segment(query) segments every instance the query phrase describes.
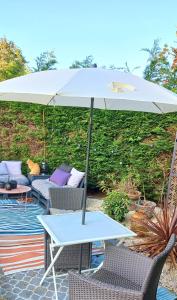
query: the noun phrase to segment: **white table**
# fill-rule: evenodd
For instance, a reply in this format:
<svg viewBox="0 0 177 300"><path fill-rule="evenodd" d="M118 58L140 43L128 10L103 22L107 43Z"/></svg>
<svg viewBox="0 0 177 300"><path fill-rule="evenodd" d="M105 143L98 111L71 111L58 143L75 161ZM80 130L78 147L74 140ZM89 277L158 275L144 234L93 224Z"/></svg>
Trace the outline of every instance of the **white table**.
<svg viewBox="0 0 177 300"><path fill-rule="evenodd" d="M96 241L104 241L112 239L118 239L131 237L136 236L136 234L121 224L115 221L103 213L98 211L98 212L86 212L85 226L81 224L82 214L81 212L68 213L60 215L41 215L37 217L41 223L50 236L51 240L50 248L51 262L42 279L40 284L42 284L44 280L52 268L52 270L56 297L57 300L56 276L55 273L54 264L64 247L70 245L79 244ZM54 258L53 256L53 247L59 247L59 249Z"/></svg>

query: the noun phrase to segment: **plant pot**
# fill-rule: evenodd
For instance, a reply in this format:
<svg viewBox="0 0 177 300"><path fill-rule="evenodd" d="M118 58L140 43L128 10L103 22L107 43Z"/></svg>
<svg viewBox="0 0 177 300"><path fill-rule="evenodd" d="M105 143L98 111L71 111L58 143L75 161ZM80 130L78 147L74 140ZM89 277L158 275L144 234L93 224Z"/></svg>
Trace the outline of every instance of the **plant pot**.
<svg viewBox="0 0 177 300"><path fill-rule="evenodd" d="M139 199L141 195L141 192L137 191L136 193L127 193L128 196L130 200L131 200L135 201Z"/></svg>
<svg viewBox="0 0 177 300"><path fill-rule="evenodd" d="M131 216L130 223L131 221L131 226L130 226L132 231L134 231L139 237L143 237L147 231L140 222L140 221L144 219L144 213L140 212L136 212Z"/></svg>
<svg viewBox="0 0 177 300"><path fill-rule="evenodd" d="M10 183L8 181L5 185L5 189L7 190L11 190L12 188Z"/></svg>
<svg viewBox="0 0 177 300"><path fill-rule="evenodd" d="M154 210L156 206L156 203L152 201L144 200L140 200L135 203L135 208L136 212L138 212L142 214L144 214L148 217L151 218L153 214Z"/></svg>

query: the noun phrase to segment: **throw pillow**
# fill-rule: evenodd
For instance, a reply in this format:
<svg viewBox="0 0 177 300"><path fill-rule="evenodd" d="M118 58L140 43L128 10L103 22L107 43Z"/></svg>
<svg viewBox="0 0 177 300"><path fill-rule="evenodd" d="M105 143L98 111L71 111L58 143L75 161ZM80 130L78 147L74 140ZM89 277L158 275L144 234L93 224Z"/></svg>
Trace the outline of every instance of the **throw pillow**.
<svg viewBox="0 0 177 300"><path fill-rule="evenodd" d="M78 186L85 174L84 172L81 172L74 168L72 168L71 173L71 175L69 179L68 180L67 185L75 188L78 187Z"/></svg>
<svg viewBox="0 0 177 300"><path fill-rule="evenodd" d="M65 171L66 172L70 173L72 168L72 167L66 164L67 163L62 163L58 168Z"/></svg>
<svg viewBox="0 0 177 300"><path fill-rule="evenodd" d="M70 173L66 172L65 171L60 169L56 169L50 177L50 179L49 180L55 183L60 186L64 186L67 182L70 176L71 176Z"/></svg>
<svg viewBox="0 0 177 300"><path fill-rule="evenodd" d="M8 171L9 175L21 175L22 173L21 168L22 162L20 161L1 161L6 164Z"/></svg>
<svg viewBox="0 0 177 300"><path fill-rule="evenodd" d="M0 165L0 175L8 175L8 170L6 164L3 162L1 162Z"/></svg>

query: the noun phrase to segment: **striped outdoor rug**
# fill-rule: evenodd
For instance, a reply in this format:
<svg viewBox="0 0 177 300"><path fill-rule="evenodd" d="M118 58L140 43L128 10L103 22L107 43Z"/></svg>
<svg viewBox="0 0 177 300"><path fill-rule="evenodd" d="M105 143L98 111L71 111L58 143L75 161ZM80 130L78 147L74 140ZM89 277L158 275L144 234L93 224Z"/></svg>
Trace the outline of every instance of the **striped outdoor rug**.
<svg viewBox="0 0 177 300"><path fill-rule="evenodd" d="M36 204L29 203L25 204L16 200L0 200L0 267L2 267L4 274L11 274L19 271L23 271L31 269L35 269L40 268L44 266L44 238L43 229L36 216L44 213L44 209Z"/></svg>

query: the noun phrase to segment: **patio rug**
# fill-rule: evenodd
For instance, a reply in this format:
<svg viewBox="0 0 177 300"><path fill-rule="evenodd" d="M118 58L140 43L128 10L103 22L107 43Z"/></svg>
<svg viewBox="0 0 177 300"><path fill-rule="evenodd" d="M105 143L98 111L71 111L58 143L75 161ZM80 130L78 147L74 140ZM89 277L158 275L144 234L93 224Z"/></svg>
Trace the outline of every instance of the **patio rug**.
<svg viewBox="0 0 177 300"><path fill-rule="evenodd" d="M36 204L19 202L18 200L12 200L0 200L0 267L2 267L4 274L10 274L21 271L40 268L44 266L44 238L43 229L41 225L38 221L36 216L45 212L43 208Z"/></svg>

